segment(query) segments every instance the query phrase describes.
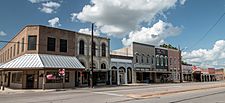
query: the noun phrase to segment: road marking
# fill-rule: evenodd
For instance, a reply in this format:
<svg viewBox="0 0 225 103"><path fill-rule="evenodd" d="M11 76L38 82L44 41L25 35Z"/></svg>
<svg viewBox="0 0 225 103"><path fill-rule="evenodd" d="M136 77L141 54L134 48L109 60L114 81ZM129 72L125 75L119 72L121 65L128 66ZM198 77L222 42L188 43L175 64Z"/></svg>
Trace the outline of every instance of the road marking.
<svg viewBox="0 0 225 103"><path fill-rule="evenodd" d="M113 96L117 96L121 97L124 96L124 95L112 93L106 92L94 92L92 93L101 94Z"/></svg>

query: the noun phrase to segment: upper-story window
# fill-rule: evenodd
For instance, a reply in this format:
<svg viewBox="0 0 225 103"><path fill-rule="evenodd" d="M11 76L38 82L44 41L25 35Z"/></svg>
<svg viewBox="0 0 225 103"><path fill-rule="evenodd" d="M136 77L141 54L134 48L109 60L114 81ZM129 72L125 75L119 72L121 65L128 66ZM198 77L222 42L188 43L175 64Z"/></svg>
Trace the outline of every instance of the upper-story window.
<svg viewBox="0 0 225 103"><path fill-rule="evenodd" d="M160 62L162 67L164 64L164 58L161 54L160 58Z"/></svg>
<svg viewBox="0 0 225 103"><path fill-rule="evenodd" d="M54 38L48 37L47 44L47 51L55 51L56 41L56 39Z"/></svg>
<svg viewBox="0 0 225 103"><path fill-rule="evenodd" d="M24 38L22 38L21 48L21 52L24 52Z"/></svg>
<svg viewBox="0 0 225 103"><path fill-rule="evenodd" d="M135 58L136 63L140 62L139 61L138 56L140 55L137 53L134 54L136 55Z"/></svg>
<svg viewBox="0 0 225 103"><path fill-rule="evenodd" d="M16 50L16 44L14 44L13 49L13 58L15 56Z"/></svg>
<svg viewBox="0 0 225 103"><path fill-rule="evenodd" d="M166 55L164 59L165 59L165 66L168 66L168 57Z"/></svg>
<svg viewBox="0 0 225 103"><path fill-rule="evenodd" d="M37 38L37 36L28 36L28 50L36 50Z"/></svg>
<svg viewBox="0 0 225 103"><path fill-rule="evenodd" d="M17 54L19 54L20 48L20 42L18 40L17 45Z"/></svg>
<svg viewBox="0 0 225 103"><path fill-rule="evenodd" d="M159 61L160 63L159 56L160 55L156 55L156 63L158 67L159 65Z"/></svg>
<svg viewBox="0 0 225 103"><path fill-rule="evenodd" d="M151 59L152 65L154 64L154 54Z"/></svg>
<svg viewBox="0 0 225 103"><path fill-rule="evenodd" d="M149 55L147 55L146 60L147 63L149 63L149 57L150 59Z"/></svg>
<svg viewBox="0 0 225 103"><path fill-rule="evenodd" d="M63 39L60 39L60 52L67 52L67 40Z"/></svg>
<svg viewBox="0 0 225 103"><path fill-rule="evenodd" d="M106 67L105 63L102 63L101 65L101 69L106 69Z"/></svg>
<svg viewBox="0 0 225 103"><path fill-rule="evenodd" d="M102 56L105 57L106 55L106 44L104 43L102 43Z"/></svg>
<svg viewBox="0 0 225 103"><path fill-rule="evenodd" d="M141 58L141 62L144 63L144 54L142 54Z"/></svg>
<svg viewBox="0 0 225 103"><path fill-rule="evenodd" d="M80 55L84 55L85 45L84 41L82 40L80 40L79 43L79 53Z"/></svg>

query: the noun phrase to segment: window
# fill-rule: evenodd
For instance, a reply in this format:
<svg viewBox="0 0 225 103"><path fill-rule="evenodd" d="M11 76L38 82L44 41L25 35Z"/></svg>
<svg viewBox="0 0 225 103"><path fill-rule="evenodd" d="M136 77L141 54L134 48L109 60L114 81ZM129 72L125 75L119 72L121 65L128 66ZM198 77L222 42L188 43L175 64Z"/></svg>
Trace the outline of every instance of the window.
<svg viewBox="0 0 225 103"><path fill-rule="evenodd" d="M24 38L22 38L21 51L22 52L24 52Z"/></svg>
<svg viewBox="0 0 225 103"><path fill-rule="evenodd" d="M17 54L19 54L20 48L20 42L18 40L17 45Z"/></svg>
<svg viewBox="0 0 225 103"><path fill-rule="evenodd" d="M36 50L36 48L37 36L28 36L28 50Z"/></svg>
<svg viewBox="0 0 225 103"><path fill-rule="evenodd" d="M69 82L69 72L65 72L65 82Z"/></svg>
<svg viewBox="0 0 225 103"><path fill-rule="evenodd" d="M137 53L135 53L136 57L135 55L136 63L140 62L139 61L138 57L140 55Z"/></svg>
<svg viewBox="0 0 225 103"><path fill-rule="evenodd" d="M102 63L101 65L101 69L106 69L106 67L105 63Z"/></svg>
<svg viewBox="0 0 225 103"><path fill-rule="evenodd" d="M144 63L144 54L142 54L141 58L141 62Z"/></svg>
<svg viewBox="0 0 225 103"><path fill-rule="evenodd" d="M153 55L151 59L153 59L151 61L153 65L154 63L154 57Z"/></svg>
<svg viewBox="0 0 225 103"><path fill-rule="evenodd" d="M79 45L79 54L84 55L84 48L85 50L84 45L85 47L84 43L85 44L83 40L80 40Z"/></svg>
<svg viewBox="0 0 225 103"><path fill-rule="evenodd" d="M14 43L13 52L13 58L15 55L16 49L16 45Z"/></svg>
<svg viewBox="0 0 225 103"><path fill-rule="evenodd" d="M106 46L104 42L102 45L102 56L105 57L106 55Z"/></svg>
<svg viewBox="0 0 225 103"><path fill-rule="evenodd" d="M170 58L170 65L172 65L172 58Z"/></svg>
<svg viewBox="0 0 225 103"><path fill-rule="evenodd" d="M164 58L165 57L161 56L160 57L161 66L165 65L164 64Z"/></svg>
<svg viewBox="0 0 225 103"><path fill-rule="evenodd" d="M18 72L16 73L12 73L12 83L17 83L22 84L22 72Z"/></svg>
<svg viewBox="0 0 225 103"><path fill-rule="evenodd" d="M149 63L149 55L147 55L146 60L147 63Z"/></svg>
<svg viewBox="0 0 225 103"><path fill-rule="evenodd" d="M136 55L136 63L138 63L138 55Z"/></svg>
<svg viewBox="0 0 225 103"><path fill-rule="evenodd" d="M10 58L12 58L12 46L10 49Z"/></svg>
<svg viewBox="0 0 225 103"><path fill-rule="evenodd" d="M61 83L62 81L61 77L58 75L58 72L50 71L46 73L46 83ZM48 79L47 77L48 75L52 75L51 79Z"/></svg>
<svg viewBox="0 0 225 103"><path fill-rule="evenodd" d="M167 56L163 59L165 59L165 66L168 66L168 57Z"/></svg>
<svg viewBox="0 0 225 103"><path fill-rule="evenodd" d="M157 61L157 66L159 66L159 57L160 56L156 55L156 60L157 58L156 63Z"/></svg>
<svg viewBox="0 0 225 103"><path fill-rule="evenodd" d="M95 55L96 57L96 44L97 43L93 42L93 48L92 46L93 53L92 51L94 57Z"/></svg>
<svg viewBox="0 0 225 103"><path fill-rule="evenodd" d="M61 39L60 40L60 52L67 52L67 40Z"/></svg>
<svg viewBox="0 0 225 103"><path fill-rule="evenodd" d="M55 51L55 49L56 39L54 38L48 37L47 44L47 51Z"/></svg>

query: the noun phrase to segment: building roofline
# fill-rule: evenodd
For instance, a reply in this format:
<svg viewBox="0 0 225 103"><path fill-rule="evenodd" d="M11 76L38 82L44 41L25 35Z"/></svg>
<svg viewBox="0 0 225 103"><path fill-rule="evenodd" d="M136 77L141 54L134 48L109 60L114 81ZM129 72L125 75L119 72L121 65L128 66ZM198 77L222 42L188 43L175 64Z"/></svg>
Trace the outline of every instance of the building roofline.
<svg viewBox="0 0 225 103"><path fill-rule="evenodd" d="M11 41L21 33L25 28L30 27L45 27L55 29L61 30L65 31L72 32L84 35L91 36L91 35L83 33L81 33L74 31L66 29L57 28L55 27L51 27L43 25L42 25L29 24L25 26L21 29L20 29L18 33L15 33L17 34L13 36L9 41ZM110 38L103 37L99 36L95 36L93 37L100 38L110 40ZM0 51L4 50L2 49L5 48L8 43L6 44L1 48L0 47Z"/></svg>
<svg viewBox="0 0 225 103"><path fill-rule="evenodd" d="M148 44L137 42L133 42L133 44L145 45L146 46L154 47L156 46Z"/></svg>
<svg viewBox="0 0 225 103"><path fill-rule="evenodd" d="M30 26L36 26L50 28L60 30L71 32L80 34L84 35L91 36L91 35L83 33L82 33L75 31L70 30L61 28L53 27L42 25L27 25ZM99 38L106 39L110 40L110 38L98 36L93 35L95 36L93 37Z"/></svg>

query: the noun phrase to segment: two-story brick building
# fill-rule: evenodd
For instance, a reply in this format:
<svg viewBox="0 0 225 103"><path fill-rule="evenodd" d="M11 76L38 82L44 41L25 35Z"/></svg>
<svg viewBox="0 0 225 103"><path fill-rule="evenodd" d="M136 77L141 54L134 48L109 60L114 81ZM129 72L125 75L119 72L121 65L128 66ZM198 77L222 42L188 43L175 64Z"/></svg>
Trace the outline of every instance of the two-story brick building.
<svg viewBox="0 0 225 103"><path fill-rule="evenodd" d="M0 54L0 62L2 65L0 66L2 73L1 78L1 82L6 86L14 88L51 88L72 87L82 85L85 81L84 77L87 70L90 70L89 65L90 60L88 60L90 56L90 40L91 36L86 34L82 34L77 32L61 29L43 26L37 25L28 25L21 30L14 38L1 49ZM94 75L98 73L102 68L106 71L108 71L109 63L109 38L97 37L95 35L94 40L96 41L95 48L97 53L94 58L96 67ZM65 70L65 74L64 79L58 75L59 68L61 70ZM82 35L86 39L82 45L80 39L81 41ZM106 79L106 72L104 75L104 79ZM104 62L106 65L99 65ZM83 59L84 56L87 59ZM102 55L99 54L102 53Z"/></svg>

